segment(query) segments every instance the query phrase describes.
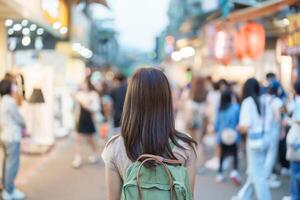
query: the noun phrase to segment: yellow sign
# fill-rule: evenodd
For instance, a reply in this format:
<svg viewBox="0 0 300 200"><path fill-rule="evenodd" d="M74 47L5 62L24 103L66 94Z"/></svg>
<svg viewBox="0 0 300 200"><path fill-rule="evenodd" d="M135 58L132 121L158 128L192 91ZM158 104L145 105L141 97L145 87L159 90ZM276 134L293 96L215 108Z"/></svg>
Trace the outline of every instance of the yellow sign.
<svg viewBox="0 0 300 200"><path fill-rule="evenodd" d="M289 48L294 47L299 47L300 45L300 14L296 14L288 16L289 23L288 28L288 34L287 43Z"/></svg>
<svg viewBox="0 0 300 200"><path fill-rule="evenodd" d="M63 0L42 0L42 4L43 14L45 18L53 27L55 29L67 28L68 26L68 17L69 13L68 12L68 8L66 2Z"/></svg>

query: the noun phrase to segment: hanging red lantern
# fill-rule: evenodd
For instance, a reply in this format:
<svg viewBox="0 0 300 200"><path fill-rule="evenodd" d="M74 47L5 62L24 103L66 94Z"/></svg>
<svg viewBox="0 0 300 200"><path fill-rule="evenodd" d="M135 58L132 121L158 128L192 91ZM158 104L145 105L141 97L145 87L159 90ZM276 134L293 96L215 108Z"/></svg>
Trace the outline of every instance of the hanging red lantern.
<svg viewBox="0 0 300 200"><path fill-rule="evenodd" d="M246 41L245 32L243 31L236 31L234 34L234 42L235 56L239 59L243 59L241 58L247 57L247 45Z"/></svg>
<svg viewBox="0 0 300 200"><path fill-rule="evenodd" d="M265 46L265 32L264 27L260 24L252 22L243 27L246 35L247 43L247 53L249 57L253 58L257 58L261 55L263 54Z"/></svg>
<svg viewBox="0 0 300 200"><path fill-rule="evenodd" d="M251 22L249 23L248 23L244 26L238 31L236 32L234 42L235 52L235 56L239 59L245 58L246 57L253 58L253 59L257 58L263 54L265 46L265 36L266 38L264 27L260 24L252 22Z"/></svg>

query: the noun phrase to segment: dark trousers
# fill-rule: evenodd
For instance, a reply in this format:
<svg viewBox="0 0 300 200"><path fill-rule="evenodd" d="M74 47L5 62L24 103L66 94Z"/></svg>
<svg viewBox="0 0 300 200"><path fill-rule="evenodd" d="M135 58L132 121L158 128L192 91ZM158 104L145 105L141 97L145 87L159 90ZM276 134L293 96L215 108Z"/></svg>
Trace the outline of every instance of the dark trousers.
<svg viewBox="0 0 300 200"><path fill-rule="evenodd" d="M238 169L238 146L237 144L229 145L221 144L221 151L219 168L218 172L221 173L223 172L223 162L226 157L232 155L233 157L233 169L236 170Z"/></svg>
<svg viewBox="0 0 300 200"><path fill-rule="evenodd" d="M285 133L285 137L281 139L280 138L279 147L278 153L280 166L284 168L288 168L290 167L290 163L289 162L286 158L286 153L287 149L286 144L286 135ZM285 131L287 133L289 129L290 128L286 128Z"/></svg>

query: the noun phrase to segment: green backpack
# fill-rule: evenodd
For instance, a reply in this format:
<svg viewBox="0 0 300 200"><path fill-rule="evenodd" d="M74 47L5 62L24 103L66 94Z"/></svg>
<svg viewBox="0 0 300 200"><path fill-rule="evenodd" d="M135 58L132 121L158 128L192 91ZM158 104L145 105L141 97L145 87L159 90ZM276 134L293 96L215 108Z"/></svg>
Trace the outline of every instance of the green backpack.
<svg viewBox="0 0 300 200"><path fill-rule="evenodd" d="M172 160L161 158L163 157L148 154L144 154L139 157L137 161L132 164L127 170L124 180L122 189L121 200L186 200L192 200L193 198L192 192L190 187L188 175L186 168L182 166L181 162L176 160ZM156 163L155 167L149 168L143 166L147 161L155 161Z"/></svg>

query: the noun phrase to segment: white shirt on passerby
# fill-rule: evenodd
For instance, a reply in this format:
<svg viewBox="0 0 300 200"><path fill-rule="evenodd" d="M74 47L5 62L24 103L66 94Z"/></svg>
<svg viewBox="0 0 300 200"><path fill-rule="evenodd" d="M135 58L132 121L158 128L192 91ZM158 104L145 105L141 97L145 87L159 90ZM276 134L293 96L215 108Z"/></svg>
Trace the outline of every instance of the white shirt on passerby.
<svg viewBox="0 0 300 200"><path fill-rule="evenodd" d="M76 95L76 99L80 104L80 105L91 112L94 120L95 120L96 123L101 123L103 120L103 116L101 113L101 101L99 96L97 92L93 91L81 91Z"/></svg>
<svg viewBox="0 0 300 200"><path fill-rule="evenodd" d="M94 113L95 112L100 112L101 110L101 106L99 95L94 91L81 91L77 93L76 98L79 103L85 108Z"/></svg>
<svg viewBox="0 0 300 200"><path fill-rule="evenodd" d="M265 97L261 97L259 101L260 101L260 110L265 110L260 113L264 112L264 114L259 114L256 104L253 98L252 97L248 97L243 100L243 101L241 105L240 116L239 122L239 126L249 127L248 133L259 133L263 131L267 131L269 130L271 126L270 121L271 115L270 106L266 105L266 99Z"/></svg>
<svg viewBox="0 0 300 200"><path fill-rule="evenodd" d="M283 101L278 97L274 96L276 95L271 95L267 94L266 96L266 100L267 106L270 106L270 109L267 109L271 112L270 115L270 119L268 120L272 121L269 123L278 123L280 116L275 116L281 113L281 109L283 105Z"/></svg>
<svg viewBox="0 0 300 200"><path fill-rule="evenodd" d="M279 123L280 116L280 111L281 107L283 106L283 102L280 98L275 96L276 95L265 94L260 98L261 102L261 106L265 106L265 114L264 119L265 129L268 130L272 127L274 123ZM279 115L279 116L275 116L278 115Z"/></svg>
<svg viewBox="0 0 300 200"><path fill-rule="evenodd" d="M1 136L1 140L5 142L20 142L20 141L22 137L22 130L25 126L24 118L23 117L20 112L17 104L14 98L9 95L5 95L1 98L0 103L0 124Z"/></svg>

